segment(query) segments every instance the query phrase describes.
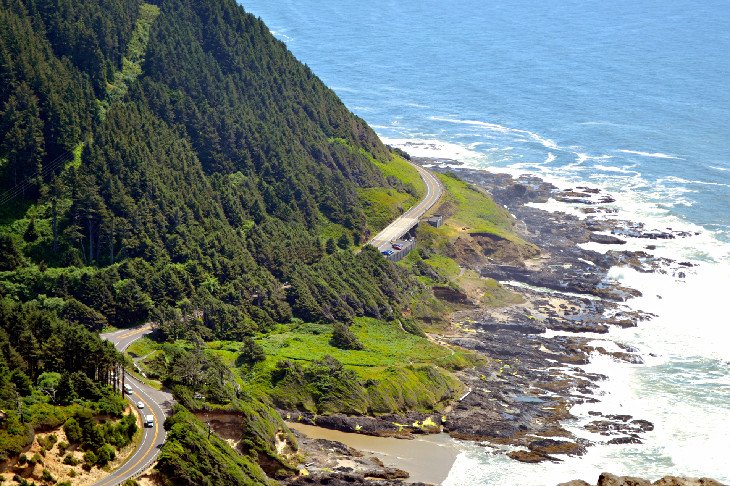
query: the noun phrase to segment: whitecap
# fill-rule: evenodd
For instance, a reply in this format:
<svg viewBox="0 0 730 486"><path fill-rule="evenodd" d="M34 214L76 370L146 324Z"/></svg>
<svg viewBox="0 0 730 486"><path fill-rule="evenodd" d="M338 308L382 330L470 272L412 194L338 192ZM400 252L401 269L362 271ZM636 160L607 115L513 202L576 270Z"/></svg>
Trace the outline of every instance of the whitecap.
<svg viewBox="0 0 730 486"><path fill-rule="evenodd" d="M608 160L614 157L610 155L603 155L595 156L585 153L579 152L574 153L577 157L576 162L581 165L584 162L594 160L600 161L601 160Z"/></svg>
<svg viewBox="0 0 730 486"><path fill-rule="evenodd" d="M660 152L649 152L632 150L624 149L620 149L616 151L618 152L652 158L684 160L680 157Z"/></svg>
<svg viewBox="0 0 730 486"><path fill-rule="evenodd" d="M429 119L436 121L441 121L451 123L468 125L480 127L490 131L505 134L521 136L527 136L528 139L521 138L517 141L533 141L537 142L546 148L554 150L561 150L556 142L548 138L542 136L534 132L527 130L508 127L494 123L475 120L466 120L444 117L433 116Z"/></svg>
<svg viewBox="0 0 730 486"><path fill-rule="evenodd" d="M694 180L690 180L675 176L668 176L657 180L659 183L663 182L667 182L689 184L693 184L713 186L724 187L730 187L730 184L708 181Z"/></svg>
<svg viewBox="0 0 730 486"><path fill-rule="evenodd" d="M629 169L636 167L635 163L629 166L607 166L598 164L593 166L594 169L606 172L612 172L624 174L633 174L635 175L640 173Z"/></svg>

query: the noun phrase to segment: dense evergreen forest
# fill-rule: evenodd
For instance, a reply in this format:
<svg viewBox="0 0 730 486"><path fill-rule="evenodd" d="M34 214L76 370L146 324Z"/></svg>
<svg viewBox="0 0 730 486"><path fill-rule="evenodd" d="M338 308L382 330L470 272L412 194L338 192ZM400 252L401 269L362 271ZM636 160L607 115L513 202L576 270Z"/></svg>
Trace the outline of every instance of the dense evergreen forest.
<svg viewBox="0 0 730 486"><path fill-rule="evenodd" d="M395 289L409 286L403 276L374 252L350 253L371 231L358 189L375 187L414 191L393 177L387 177L371 160L390 161L391 155L365 123L356 117L255 18L232 1L163 0L152 5L133 0L79 1L2 0L0 44L0 116L0 179L4 191L0 263L2 295L26 302L41 294L64 299L65 305L84 309L78 322L95 331L107 325L128 326L154 318L172 330L183 324L205 338L239 338L295 317L333 322L360 316L389 317L397 313L399 298Z"/></svg>
<svg viewBox="0 0 730 486"><path fill-rule="evenodd" d="M308 322L336 326L333 342L357 340L347 327L365 318L396 322L420 287L403 269L386 261L373 247L359 248L393 213L393 203L414 200L419 193L412 180L398 176L397 156L356 116L256 18L230 0L0 0L0 411L0 461L22 452L36 433L66 423L74 440L90 454L87 466L102 465L134 435L129 419L121 419L124 401L109 387L111 372L123 358L96 334L103 329L154 321L160 340L198 343L197 351L179 350L168 356L170 370L179 362L197 363L199 370L221 370L221 362L200 351L200 343L222 340L243 342L242 367L264 360L266 354L252 338L284 324ZM188 458L175 452L201 425L182 410L172 428L161 466L173 483L195 476L178 463ZM255 409L263 424L274 411L250 397L243 401L233 381L209 383L211 400ZM219 455L232 463L230 477L258 478L262 471L211 443L204 460ZM180 376L163 376L188 406L193 382Z"/></svg>

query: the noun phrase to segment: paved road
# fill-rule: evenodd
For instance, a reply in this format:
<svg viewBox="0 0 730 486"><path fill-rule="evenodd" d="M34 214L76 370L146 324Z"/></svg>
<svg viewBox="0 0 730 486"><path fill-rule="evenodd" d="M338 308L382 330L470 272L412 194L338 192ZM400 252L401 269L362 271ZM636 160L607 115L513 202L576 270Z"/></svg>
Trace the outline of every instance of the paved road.
<svg viewBox="0 0 730 486"><path fill-rule="evenodd" d="M142 401L146 406L141 412L142 416L151 413L155 419L154 428L144 428L144 436L140 445L127 462L102 480L96 482L93 486L110 486L117 485L145 470L154 462L165 439L166 434L162 425L173 403L173 398L171 394L157 390L142 383L130 375L125 373L125 380L134 390L133 394L127 396L136 409L136 401ZM438 201L443 191L440 181L427 170L414 164L426 185L426 195L419 203L411 208L375 236L369 243L382 250L390 247L390 242L402 237L419 221L420 217ZM115 344L116 349L123 352L133 342L151 331L151 327L147 325L132 329L128 329L100 335Z"/></svg>
<svg viewBox="0 0 730 486"><path fill-rule="evenodd" d="M429 209L438 201L442 194L443 188L439 180L429 171L417 165L413 164L418 171L426 186L426 194L422 200L394 221L369 241L369 244L375 246L381 251L390 248L390 242L398 239L405 235L414 225L416 225L425 212Z"/></svg>
<svg viewBox="0 0 730 486"><path fill-rule="evenodd" d="M117 485L145 470L155 461L161 447L165 440L166 434L163 425L165 419L173 403L173 399L171 394L157 390L144 384L125 372L125 382L132 387L134 393L126 396L137 410L136 404L139 400L145 404L145 408L139 411L141 415L150 414L154 416L154 427L148 428L143 428L143 438L137 449L127 462L103 479L95 483L94 486L110 486ZM116 349L122 352L133 342L151 331L149 324L133 329L127 329L101 335L101 337L110 341L115 345Z"/></svg>

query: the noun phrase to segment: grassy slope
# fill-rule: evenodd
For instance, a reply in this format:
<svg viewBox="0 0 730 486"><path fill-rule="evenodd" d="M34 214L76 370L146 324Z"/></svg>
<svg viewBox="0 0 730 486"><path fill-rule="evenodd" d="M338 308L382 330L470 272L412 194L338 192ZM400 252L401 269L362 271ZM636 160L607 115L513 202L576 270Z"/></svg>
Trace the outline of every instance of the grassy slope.
<svg viewBox="0 0 730 486"><path fill-rule="evenodd" d="M413 252L401 262L402 266L413 269L420 261L434 269L444 279L438 280L428 276L418 276L419 280L426 285L451 285L464 291L471 297L484 305L497 306L520 302L521 298L516 294L503 288L494 280L481 278L475 271L460 267L450 250L451 244L458 238L472 239L472 235L486 233L495 235L506 240L519 251L528 254L538 250L535 246L522 240L513 230L514 220L506 209L495 203L488 195L465 182L446 174L437 174L444 186L445 193L440 202L428 213L445 215L445 223L440 229L424 225L418 228L419 247L425 252Z"/></svg>
<svg viewBox="0 0 730 486"><path fill-rule="evenodd" d="M394 154L389 162L381 162L370 157L372 163L376 165L385 175L398 179L407 187L412 188L417 197L408 193L386 188L369 188L359 190L359 194L366 204L366 215L369 221L368 225L374 235L386 226L394 219L418 202L425 194L425 185L417 171L411 164L401 157Z"/></svg>
<svg viewBox="0 0 730 486"><path fill-rule="evenodd" d="M381 170L384 175L398 180L409 192L386 187L375 187L358 189L358 193L365 206L365 213L368 220L368 228L373 235L382 229L394 219L422 199L426 191L426 187L417 170L407 161L398 155L392 153L389 160L384 161L375 159L371 154L362 149L355 149L342 139L330 139L331 142L340 145L349 151L364 157ZM337 228L326 228L321 233L323 237L337 235Z"/></svg>
<svg viewBox="0 0 730 486"><path fill-rule="evenodd" d="M240 343L223 341L208 343L208 351L220 357L235 373L238 383L255 396L275 396L279 394L295 394L300 391L273 387L272 376L278 362L288 360L305 366L326 356L331 356L343 363L346 368L355 372L359 381L367 384L367 395L361 412L387 413L409 409L426 410L437 408L444 397L453 398L461 392L462 386L450 372L472 365L477 358L471 353L440 346L427 339L404 332L397 322L387 322L366 318L358 318L351 328L365 348L360 351L341 350L330 345L332 326L322 324L296 323L280 326L273 332L255 339L266 351L266 360L252 367L236 365L241 347ZM138 356L147 356L140 364L144 370L162 347L145 337L131 345L128 351ZM328 403L328 410L318 410L314 406L310 411L322 413L339 411L337 401ZM343 401L342 408L347 408Z"/></svg>

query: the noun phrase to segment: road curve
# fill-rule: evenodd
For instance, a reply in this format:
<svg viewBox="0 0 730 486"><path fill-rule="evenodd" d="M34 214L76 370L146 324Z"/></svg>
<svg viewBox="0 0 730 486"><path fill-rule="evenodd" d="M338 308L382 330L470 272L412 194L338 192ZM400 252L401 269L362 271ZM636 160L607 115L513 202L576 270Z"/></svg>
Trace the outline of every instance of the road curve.
<svg viewBox="0 0 730 486"><path fill-rule="evenodd" d="M115 486L146 470L155 461L166 436L163 423L171 408L174 401L171 394L157 390L141 382L125 372L125 380L134 390L132 394L127 396L135 410L137 401L141 401L146 405L139 415L152 414L155 420L153 428L143 428L144 437L134 454L121 466L103 479L94 483L94 486ZM427 170L414 164L426 186L426 194L421 201L395 220L368 242L382 250L390 247L390 242L400 238L408 232L418 221L440 198L443 192L443 188L439 180ZM152 331L149 324L132 329L126 329L100 335L101 337L113 343L118 351L124 352L131 343Z"/></svg>
<svg viewBox="0 0 730 486"><path fill-rule="evenodd" d="M398 239L405 235L414 225L416 225L425 212L435 205L440 198L443 192L443 186L436 176L429 171L415 164L412 164L417 170L426 185L426 194L421 201L395 220L367 243L374 246L380 250L384 250L390 248L390 242Z"/></svg>
<svg viewBox="0 0 730 486"><path fill-rule="evenodd" d="M173 403L173 398L171 394L157 390L139 381L126 372L124 381L134 389L132 394L126 395L132 404L133 409L138 410L141 416L149 414L154 415L154 426L150 428L143 427L143 439L135 451L126 462L103 479L92 484L96 486L112 486L117 485L129 479L146 470L155 460L165 440L166 434L163 425L165 418L169 413ZM124 352L131 343L152 331L150 324L132 329L126 329L104 334L101 337L112 342L118 351ZM135 404L140 401L146 406L140 411Z"/></svg>

